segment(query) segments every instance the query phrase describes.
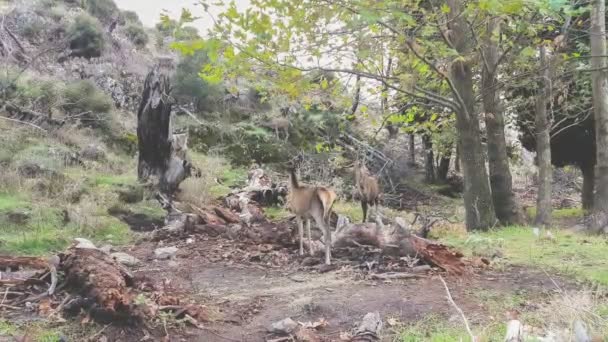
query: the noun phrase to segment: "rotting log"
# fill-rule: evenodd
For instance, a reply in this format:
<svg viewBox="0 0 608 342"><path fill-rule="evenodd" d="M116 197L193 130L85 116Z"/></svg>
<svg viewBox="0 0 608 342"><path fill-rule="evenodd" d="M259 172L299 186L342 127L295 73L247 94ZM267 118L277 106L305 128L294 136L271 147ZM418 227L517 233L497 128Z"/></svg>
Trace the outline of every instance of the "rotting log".
<svg viewBox="0 0 608 342"><path fill-rule="evenodd" d="M81 296L82 308L88 311L92 317L101 322L128 322L138 318L133 309L133 302L134 294L130 291L133 284L133 277L129 271L104 252L94 249L74 248L62 256L61 265L65 274L66 288L70 291ZM69 306L74 310L72 302Z"/></svg>

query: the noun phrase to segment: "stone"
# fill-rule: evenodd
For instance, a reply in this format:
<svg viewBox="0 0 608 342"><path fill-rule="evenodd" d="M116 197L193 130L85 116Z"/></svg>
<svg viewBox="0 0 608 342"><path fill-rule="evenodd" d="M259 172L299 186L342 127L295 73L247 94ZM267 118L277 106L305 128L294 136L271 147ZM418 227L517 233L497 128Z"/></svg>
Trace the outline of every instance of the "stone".
<svg viewBox="0 0 608 342"><path fill-rule="evenodd" d="M157 248L154 252L155 258L161 260L174 258L179 248L171 246L173 247L167 247Z"/></svg>
<svg viewBox="0 0 608 342"><path fill-rule="evenodd" d="M102 251L107 254L111 254L114 250L115 251L114 247L108 244L105 245L99 248Z"/></svg>
<svg viewBox="0 0 608 342"><path fill-rule="evenodd" d="M97 248L90 240L82 238L76 238L73 240L77 243L76 244L75 248L84 249L97 249Z"/></svg>
<svg viewBox="0 0 608 342"><path fill-rule="evenodd" d="M295 321L288 317L280 321L273 323L268 329L269 332L277 334L282 334L286 335L291 333L295 331L299 324L295 322Z"/></svg>
<svg viewBox="0 0 608 342"><path fill-rule="evenodd" d="M119 263L124 265L127 266L135 266L140 265L141 261L135 257L123 252L117 252L110 254L110 256Z"/></svg>
<svg viewBox="0 0 608 342"><path fill-rule="evenodd" d="M104 149L100 146L96 144L89 144L80 151L80 156L85 159L89 160L98 161L104 160L106 156L106 153Z"/></svg>

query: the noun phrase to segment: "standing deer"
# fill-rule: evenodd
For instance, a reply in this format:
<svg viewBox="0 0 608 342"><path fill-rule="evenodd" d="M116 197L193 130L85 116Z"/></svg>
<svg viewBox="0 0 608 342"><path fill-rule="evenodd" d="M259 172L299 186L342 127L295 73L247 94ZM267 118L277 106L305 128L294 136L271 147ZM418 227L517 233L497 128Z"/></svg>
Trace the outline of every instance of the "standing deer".
<svg viewBox="0 0 608 342"><path fill-rule="evenodd" d="M356 191L360 200L363 213L363 222L365 223L367 220L368 206L372 205L375 206L375 213L378 217L378 205L380 193L377 177L371 175L366 166L357 160L354 164L355 181Z"/></svg>
<svg viewBox="0 0 608 342"><path fill-rule="evenodd" d="M304 255L303 240L303 220L306 220L306 228L310 255L313 254L311 239L310 218L314 219L318 227L322 230L324 238L325 254L325 264L331 265L331 233L329 225L329 215L337 194L333 190L323 187L318 187L299 184L294 168L290 168L290 175L291 187L288 201L290 209L296 216L298 226L299 244L299 249L300 255Z"/></svg>
<svg viewBox="0 0 608 342"><path fill-rule="evenodd" d="M259 124L263 127L266 127L271 129L274 130L277 139L280 139L280 131L284 131L283 132L285 136L285 140L286 142L289 138L289 128L290 124L289 119L281 117L277 117L279 118L274 118L270 120L271 121L267 123L263 123Z"/></svg>

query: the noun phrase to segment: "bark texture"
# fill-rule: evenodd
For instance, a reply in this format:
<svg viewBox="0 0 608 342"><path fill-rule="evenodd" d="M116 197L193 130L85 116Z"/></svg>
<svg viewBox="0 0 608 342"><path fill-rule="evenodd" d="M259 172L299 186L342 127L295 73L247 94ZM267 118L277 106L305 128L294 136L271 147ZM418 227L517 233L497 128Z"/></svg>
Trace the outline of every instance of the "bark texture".
<svg viewBox="0 0 608 342"><path fill-rule="evenodd" d="M461 149L461 153L464 182L464 197L466 216L466 225L468 230L487 229L495 225L496 220L481 141L478 115L475 111L475 96L473 88L473 70L467 58L472 51L470 32L462 13L464 6L461 0L448 0L447 4L450 8L448 25L452 32L453 44L463 58L453 63L451 67L451 80L454 88L454 92L460 105L456 113L457 127Z"/></svg>
<svg viewBox="0 0 608 342"><path fill-rule="evenodd" d="M409 143L409 150L408 148L409 156L409 163L413 165L414 165L416 161L415 152L415 135L413 134L409 134L408 145Z"/></svg>
<svg viewBox="0 0 608 342"><path fill-rule="evenodd" d="M434 160L433 146L431 141L431 137L425 133L422 138L424 147L425 155L425 181L428 183L434 183L436 179L435 175Z"/></svg>
<svg viewBox="0 0 608 342"><path fill-rule="evenodd" d="M580 167L583 175L583 182L581 199L582 201L582 208L585 210L590 210L593 208L594 198L594 188L595 180L594 165L584 167Z"/></svg>
<svg viewBox="0 0 608 342"><path fill-rule="evenodd" d="M606 61L607 49L606 42L605 9L605 0L595 0L592 2L591 15L591 62L593 71L592 74L592 89L594 114L596 133L596 169L595 173L596 179L596 190L594 204L594 209L591 222L591 230L595 232L608 232L608 72L606 69Z"/></svg>
<svg viewBox="0 0 608 342"><path fill-rule="evenodd" d="M486 39L484 43L484 54L482 78L482 102L485 115L490 183L494 208L498 219L503 225L520 224L524 223L523 214L517 203L512 187L512 177L509 164L505 134L504 116L499 101L497 90L499 89L497 75L497 69L499 61L499 55L498 38L500 34L500 17L489 19Z"/></svg>
<svg viewBox="0 0 608 342"><path fill-rule="evenodd" d="M446 182L448 177L449 169L451 158L451 153L448 153L442 156L441 156L437 169L437 180L441 182Z"/></svg>
<svg viewBox="0 0 608 342"><path fill-rule="evenodd" d="M169 76L164 73L161 68L157 66L150 71L146 78L141 102L138 111L138 125L137 129L139 154L138 169L138 178L143 181L152 176L158 177L160 189L165 193L172 194L183 180L191 174L191 167L189 162L176 154L173 148L174 137L172 132L171 117L172 102L169 97L170 87Z"/></svg>
<svg viewBox="0 0 608 342"><path fill-rule="evenodd" d="M547 226L551 224L552 208L551 196L552 194L552 172L550 142L550 123L547 114L547 100L550 94L550 66L548 62L545 47L541 46L539 50L540 60L541 77L539 91L537 97L537 104L535 120L537 151L537 160L539 172L538 177L539 188L537 198L537 211L535 220L535 224L540 225Z"/></svg>

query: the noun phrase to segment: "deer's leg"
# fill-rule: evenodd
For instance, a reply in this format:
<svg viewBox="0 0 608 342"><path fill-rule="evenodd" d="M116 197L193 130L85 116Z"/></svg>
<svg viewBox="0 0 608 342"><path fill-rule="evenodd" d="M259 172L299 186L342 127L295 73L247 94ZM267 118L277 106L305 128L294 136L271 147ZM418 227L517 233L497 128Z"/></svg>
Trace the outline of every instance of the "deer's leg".
<svg viewBox="0 0 608 342"><path fill-rule="evenodd" d="M367 219L368 204L365 200L361 200L361 205L363 213L363 221L361 222L365 223Z"/></svg>
<svg viewBox="0 0 608 342"><path fill-rule="evenodd" d="M298 233L299 239L299 253L300 255L304 255L303 240L304 236L303 235L303 225L302 218L299 216L297 216Z"/></svg>
<svg viewBox="0 0 608 342"><path fill-rule="evenodd" d="M311 220L309 219L307 219L306 226L307 235L309 248L309 253L312 257L313 253L313 249L311 235Z"/></svg>

